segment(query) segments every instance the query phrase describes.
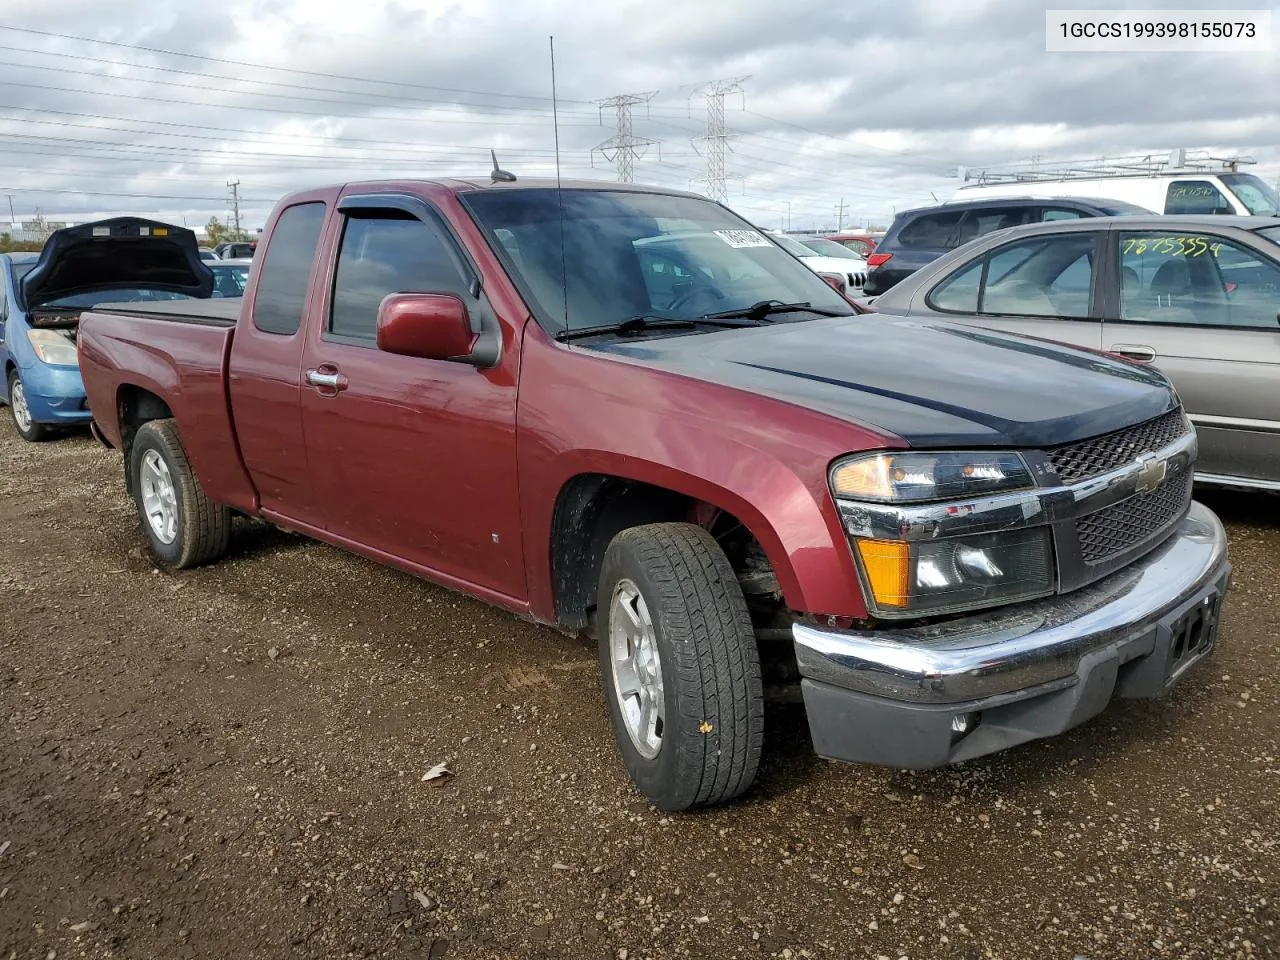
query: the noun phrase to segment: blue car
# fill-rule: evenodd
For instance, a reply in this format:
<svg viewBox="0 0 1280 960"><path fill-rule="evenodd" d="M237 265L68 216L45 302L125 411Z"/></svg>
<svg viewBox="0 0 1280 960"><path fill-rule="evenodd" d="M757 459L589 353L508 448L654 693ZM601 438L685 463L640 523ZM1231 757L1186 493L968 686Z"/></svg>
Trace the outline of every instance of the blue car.
<svg viewBox="0 0 1280 960"><path fill-rule="evenodd" d="M206 297L213 293L214 277L198 255L194 234L183 228L132 218L120 218L56 230L40 253L0 253L0 373L4 374L0 401L8 404L17 430L24 440L35 442L55 436L60 428L86 425L92 420L79 370L75 333L80 313L101 303Z"/></svg>

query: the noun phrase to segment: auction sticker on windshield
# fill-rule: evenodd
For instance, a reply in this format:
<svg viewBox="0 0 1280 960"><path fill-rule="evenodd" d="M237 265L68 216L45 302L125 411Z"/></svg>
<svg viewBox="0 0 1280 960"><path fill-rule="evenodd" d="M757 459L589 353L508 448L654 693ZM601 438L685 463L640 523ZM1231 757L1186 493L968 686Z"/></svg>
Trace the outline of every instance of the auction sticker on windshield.
<svg viewBox="0 0 1280 960"><path fill-rule="evenodd" d="M771 245L770 241L759 232L751 230L715 230L715 234L730 246L736 248L759 247L767 247Z"/></svg>

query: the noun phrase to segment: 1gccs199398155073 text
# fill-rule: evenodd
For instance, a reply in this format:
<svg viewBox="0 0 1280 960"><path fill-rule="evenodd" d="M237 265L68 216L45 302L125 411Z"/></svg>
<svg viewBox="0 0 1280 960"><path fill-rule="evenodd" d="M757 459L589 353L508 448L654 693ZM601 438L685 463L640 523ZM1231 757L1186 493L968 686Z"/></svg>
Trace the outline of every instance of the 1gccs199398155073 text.
<svg viewBox="0 0 1280 960"><path fill-rule="evenodd" d="M1255 10L1046 10L1046 50L1050 52L1262 52L1272 50L1272 11Z"/></svg>

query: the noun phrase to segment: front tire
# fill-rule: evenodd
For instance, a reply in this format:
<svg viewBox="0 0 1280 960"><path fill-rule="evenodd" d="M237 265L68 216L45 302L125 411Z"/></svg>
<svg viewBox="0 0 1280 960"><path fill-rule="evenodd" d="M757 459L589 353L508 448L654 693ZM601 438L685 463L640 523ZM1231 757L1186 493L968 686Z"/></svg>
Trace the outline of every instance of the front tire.
<svg viewBox="0 0 1280 960"><path fill-rule="evenodd" d="M676 811L725 802L743 793L755 779L762 749L764 716L759 658L749 612L730 562L707 530L685 523L660 523L631 528L617 534L605 554L599 583L597 617L602 683L615 736L625 768L642 794L661 810Z"/></svg>
<svg viewBox="0 0 1280 960"><path fill-rule="evenodd" d="M16 370L10 370L7 380L8 392L8 403L15 426L20 436L28 442L39 442L49 439L54 432L51 428L33 420L25 395L25 390Z"/></svg>
<svg viewBox="0 0 1280 960"><path fill-rule="evenodd" d="M134 497L151 552L158 565L169 570L184 569L213 562L225 555L229 544L231 520L230 510L208 499L191 469L172 419L147 421L138 431L130 448L128 466Z"/></svg>

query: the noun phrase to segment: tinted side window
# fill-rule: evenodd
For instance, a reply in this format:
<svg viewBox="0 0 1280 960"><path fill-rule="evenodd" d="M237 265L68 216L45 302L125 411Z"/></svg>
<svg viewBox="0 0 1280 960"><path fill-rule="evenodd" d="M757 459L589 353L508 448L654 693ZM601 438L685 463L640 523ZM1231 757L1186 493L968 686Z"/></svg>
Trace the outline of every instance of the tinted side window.
<svg viewBox="0 0 1280 960"><path fill-rule="evenodd" d="M379 211L376 217L348 217L345 225L336 270L329 328L337 336L375 340L377 312L383 299L391 293L451 293L469 300L469 286L436 228L408 215L393 211Z"/></svg>
<svg viewBox="0 0 1280 960"><path fill-rule="evenodd" d="M905 225L896 237L896 243L899 247L910 248L932 248L937 249L955 245L963 211L955 211L920 215Z"/></svg>
<svg viewBox="0 0 1280 960"><path fill-rule="evenodd" d="M1088 318L1093 277L1095 233L1072 233L1045 238L1030 239L1006 245L992 252L979 309L984 313L1050 317Z"/></svg>
<svg viewBox="0 0 1280 960"><path fill-rule="evenodd" d="M325 203L313 202L288 207L281 215L270 238L262 265L253 308L253 322L258 329L269 333L290 335L298 331L306 301L308 279L326 212Z"/></svg>
<svg viewBox="0 0 1280 960"><path fill-rule="evenodd" d="M1193 181L1189 180L1172 182L1168 188L1164 214L1231 214L1235 212L1230 203L1220 190L1210 181Z"/></svg>
<svg viewBox="0 0 1280 960"><path fill-rule="evenodd" d="M937 310L967 313L976 313L978 308L978 298L985 258L981 258L957 273L953 274L930 292L926 298L927 304Z"/></svg>
<svg viewBox="0 0 1280 960"><path fill-rule="evenodd" d="M1029 239L1000 246L950 276L929 294L925 301L934 309L966 313L1047 317L1088 318L1094 271L1095 233L1074 233L1054 237Z"/></svg>
<svg viewBox="0 0 1280 960"><path fill-rule="evenodd" d="M1122 284L1121 319L1151 323L1280 329L1276 311L1280 310L1280 265L1246 247L1216 235L1148 231L1119 233Z"/></svg>
<svg viewBox="0 0 1280 960"><path fill-rule="evenodd" d="M965 217L959 230L959 243L964 243L993 231L1021 225L1031 220L1032 208L1022 207L1005 207L991 210L971 210Z"/></svg>

